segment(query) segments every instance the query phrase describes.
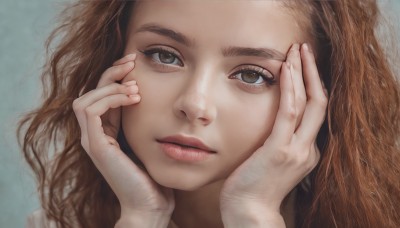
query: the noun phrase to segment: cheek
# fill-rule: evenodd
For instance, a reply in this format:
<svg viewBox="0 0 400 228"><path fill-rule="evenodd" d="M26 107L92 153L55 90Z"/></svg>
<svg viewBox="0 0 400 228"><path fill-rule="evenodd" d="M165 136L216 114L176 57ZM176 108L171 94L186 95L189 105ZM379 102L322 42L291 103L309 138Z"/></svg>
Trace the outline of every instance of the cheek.
<svg viewBox="0 0 400 228"><path fill-rule="evenodd" d="M164 77L159 73L151 71L140 58L135 63L135 68L122 80L124 81L135 80L137 83L141 100L138 104L134 105L135 109L140 109L140 112L146 114L161 111L160 109L164 109L169 106L171 106L171 100L174 93L176 89L174 84L168 81L168 77ZM139 111L133 111L136 116ZM165 85L168 84L168 86Z"/></svg>
<svg viewBox="0 0 400 228"><path fill-rule="evenodd" d="M167 102L160 101L160 95L158 92L163 89L160 83L156 83L156 78L146 72L141 65L140 61L135 62L135 67L123 80L123 82L132 80L136 81L139 89L139 93L141 97L141 101L134 105L122 107L122 127L126 138L131 147L138 156L138 152L143 151L143 143L137 143L140 142L147 142L152 136L152 129L155 115L163 111Z"/></svg>
<svg viewBox="0 0 400 228"><path fill-rule="evenodd" d="M276 88L270 93L263 96L254 97L256 98L245 102L240 102L237 107L241 107L235 112L231 112L231 115L227 115L227 119L225 121L227 127L226 133L230 139L228 141L230 142L229 147L237 153L235 156L245 158L249 156L263 144L272 131L278 109L280 96L278 87Z"/></svg>

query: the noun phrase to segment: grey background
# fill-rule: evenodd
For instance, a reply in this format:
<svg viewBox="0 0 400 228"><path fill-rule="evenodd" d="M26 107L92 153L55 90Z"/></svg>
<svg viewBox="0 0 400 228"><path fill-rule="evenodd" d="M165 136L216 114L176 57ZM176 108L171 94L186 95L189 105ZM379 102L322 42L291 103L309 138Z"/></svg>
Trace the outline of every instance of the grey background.
<svg viewBox="0 0 400 228"><path fill-rule="evenodd" d="M68 1L64 0L53 1L49 0L2 0L0 4L0 121L0 227L24 227L26 216L39 207L33 176L24 161L18 146L15 135L15 129L19 118L29 110L33 108L39 103L41 94L41 87L39 76L44 57L44 42L54 25L54 17ZM389 14L393 24L399 25L400 0L380 0L385 7L385 14Z"/></svg>

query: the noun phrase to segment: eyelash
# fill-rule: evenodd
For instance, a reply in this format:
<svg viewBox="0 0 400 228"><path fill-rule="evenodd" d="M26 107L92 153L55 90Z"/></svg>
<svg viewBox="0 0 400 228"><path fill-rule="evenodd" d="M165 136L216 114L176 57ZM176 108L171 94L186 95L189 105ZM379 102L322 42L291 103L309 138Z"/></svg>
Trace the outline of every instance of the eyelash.
<svg viewBox="0 0 400 228"><path fill-rule="evenodd" d="M274 76L266 70L260 67L256 66L243 66L237 71L232 74L232 75L228 77L232 79L237 79L241 81L241 83L250 88L258 88L265 85L269 86L277 84L277 82ZM157 47L146 50L142 50L144 51L139 50L142 54L154 64L155 64L160 67L165 68L167 68L175 65L172 64L164 63L155 60L152 56L154 54L159 53L170 54L176 58L176 59L182 64L178 66L183 66L183 64L181 60L178 56L179 55L169 50L160 47ZM257 84L247 83L241 80L236 77L235 76L242 73L255 73L259 76L262 77L265 83L261 83ZM269 73L264 73L267 72Z"/></svg>
<svg viewBox="0 0 400 228"><path fill-rule="evenodd" d="M160 62L155 60L152 56L152 55L157 53L161 54L162 53L167 54L171 54L182 64L178 66L183 66L183 64L181 60L178 56L179 55L171 51L160 47L155 47L157 48L153 48L146 50L141 51L139 50L145 57L158 66L165 67L173 66L173 64L169 64Z"/></svg>
<svg viewBox="0 0 400 228"><path fill-rule="evenodd" d="M235 78L239 80L236 76L236 75L246 73L255 73L264 80L265 83L256 83L258 84L247 83L243 81L242 82L246 85L244 86L254 87L258 87L266 85L269 86L277 84L277 82L274 76L266 70L260 67L256 66L252 65L254 66L245 66L241 67L238 71L234 72L229 78Z"/></svg>

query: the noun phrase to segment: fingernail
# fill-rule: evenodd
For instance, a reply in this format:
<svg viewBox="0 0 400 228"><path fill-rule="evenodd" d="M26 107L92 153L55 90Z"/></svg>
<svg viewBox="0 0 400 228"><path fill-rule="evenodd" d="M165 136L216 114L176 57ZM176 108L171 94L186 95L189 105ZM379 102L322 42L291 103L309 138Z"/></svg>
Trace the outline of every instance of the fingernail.
<svg viewBox="0 0 400 228"><path fill-rule="evenodd" d="M129 54L118 60L113 63L113 66L126 64L127 63L131 62L135 63L133 62L136 58L136 53L133 53Z"/></svg>
<svg viewBox="0 0 400 228"><path fill-rule="evenodd" d="M141 99L141 98L139 94L134 94L132 95L128 95L128 97L134 100L138 100L137 101Z"/></svg>
<svg viewBox="0 0 400 228"><path fill-rule="evenodd" d="M132 81L127 81L122 84L129 86L135 85L138 83L134 80L130 80Z"/></svg>
<svg viewBox="0 0 400 228"><path fill-rule="evenodd" d="M136 57L136 53L133 53L129 54L125 56L127 59L132 59L133 61Z"/></svg>
<svg viewBox="0 0 400 228"><path fill-rule="evenodd" d="M138 92L138 87L135 85L130 85L128 88L128 93L134 94Z"/></svg>

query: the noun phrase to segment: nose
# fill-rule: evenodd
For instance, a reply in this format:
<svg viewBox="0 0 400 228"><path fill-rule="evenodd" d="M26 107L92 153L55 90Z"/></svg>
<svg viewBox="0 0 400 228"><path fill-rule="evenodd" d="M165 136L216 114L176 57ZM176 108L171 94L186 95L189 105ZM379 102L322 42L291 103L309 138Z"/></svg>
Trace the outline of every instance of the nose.
<svg viewBox="0 0 400 228"><path fill-rule="evenodd" d="M216 110L215 103L212 91L214 86L212 84L209 75L204 74L202 75L195 75L189 76L184 87L175 102L173 109L174 109L174 113L178 118L183 119L195 125L199 125L206 126L213 122L216 117Z"/></svg>

